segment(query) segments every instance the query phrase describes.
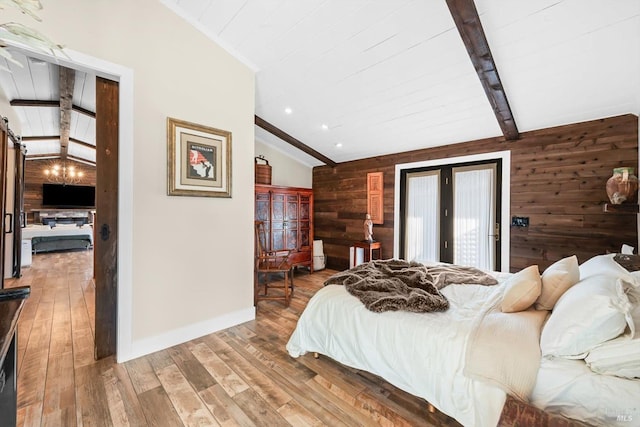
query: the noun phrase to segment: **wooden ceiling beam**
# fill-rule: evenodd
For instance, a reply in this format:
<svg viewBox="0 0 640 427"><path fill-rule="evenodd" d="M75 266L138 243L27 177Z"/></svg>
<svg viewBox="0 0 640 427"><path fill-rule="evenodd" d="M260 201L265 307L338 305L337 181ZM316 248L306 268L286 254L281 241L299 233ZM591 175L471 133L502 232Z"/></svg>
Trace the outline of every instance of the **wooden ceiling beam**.
<svg viewBox="0 0 640 427"><path fill-rule="evenodd" d="M38 142L42 141L43 142L49 140L57 140L62 137L55 135L49 136L29 136L21 138L23 142ZM95 145L82 141L70 136L69 141L89 148L96 149Z"/></svg>
<svg viewBox="0 0 640 427"><path fill-rule="evenodd" d="M18 99L10 101L10 105L16 107L53 107L60 108L60 102L53 100L29 100ZM91 118L95 119L95 112L93 112L77 105L72 104L72 110L85 115Z"/></svg>
<svg viewBox="0 0 640 427"><path fill-rule="evenodd" d="M10 105L16 107L59 107L60 104L58 100L34 100L20 99L10 100Z"/></svg>
<svg viewBox="0 0 640 427"><path fill-rule="evenodd" d="M67 159L71 160L91 166L95 167L96 166L96 162L82 158L70 155L67 155Z"/></svg>
<svg viewBox="0 0 640 427"><path fill-rule="evenodd" d="M519 138L519 134L513 114L510 108L504 88L499 77L498 71L490 50L478 13L473 0L446 0L446 2L472 62L503 133L507 140L515 140Z"/></svg>
<svg viewBox="0 0 640 427"><path fill-rule="evenodd" d="M337 163L290 135L273 125L256 115L254 120L254 124L263 129L309 155L331 167L335 167Z"/></svg>
<svg viewBox="0 0 640 427"><path fill-rule="evenodd" d="M40 141L53 140L57 140L61 137L58 135L51 135L47 136L24 136L21 138L23 142L30 141Z"/></svg>
<svg viewBox="0 0 640 427"><path fill-rule="evenodd" d="M73 94L75 79L75 70L60 66L59 69L59 84L60 106L60 152L62 160L66 159L68 151L68 147L70 132L70 127L72 106Z"/></svg>
<svg viewBox="0 0 640 427"><path fill-rule="evenodd" d="M26 155L27 160L49 159L60 158L60 153L55 153L35 154L35 155L27 153L27 157Z"/></svg>
<svg viewBox="0 0 640 427"><path fill-rule="evenodd" d="M88 148L94 149L95 151L96 147L96 146L86 142L79 140L75 138L69 138L70 142L72 142Z"/></svg>

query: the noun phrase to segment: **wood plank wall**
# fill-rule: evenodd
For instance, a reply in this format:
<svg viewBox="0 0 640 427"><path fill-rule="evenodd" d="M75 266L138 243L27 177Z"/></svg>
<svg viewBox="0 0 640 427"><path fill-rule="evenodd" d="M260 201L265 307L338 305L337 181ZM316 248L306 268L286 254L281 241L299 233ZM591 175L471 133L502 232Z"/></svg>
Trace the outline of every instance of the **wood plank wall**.
<svg viewBox="0 0 640 427"><path fill-rule="evenodd" d="M44 174L44 170L48 167L52 165L53 160L27 160L25 168L25 195L24 208L27 215L27 223L32 224L34 220L33 209L42 209L42 184L47 181ZM85 175L82 181L77 185L87 185L96 186L96 168L87 164L76 162L72 160L67 160L67 164L70 166L72 165L83 171Z"/></svg>
<svg viewBox="0 0 640 427"><path fill-rule="evenodd" d="M506 142L503 137L473 141L441 147L389 155L342 163L334 168L328 166L316 167L313 172L315 239L323 241L328 267L336 269L348 268L350 246L354 241L363 239L363 222L367 207L366 182L368 172L384 172L384 224L374 226L374 238L382 242L382 256L389 259L393 256L395 164L405 163L506 150L511 150L511 196L510 217L502 219L509 221L512 215L530 217L530 226L526 228L511 227L510 268L512 272L537 263L542 270L563 257L576 254L581 262L595 255L619 250L623 242L637 247L637 217L633 214L603 213L602 204L608 201L604 186L614 167L638 165L638 117L632 114L621 116L523 133L518 141Z"/></svg>

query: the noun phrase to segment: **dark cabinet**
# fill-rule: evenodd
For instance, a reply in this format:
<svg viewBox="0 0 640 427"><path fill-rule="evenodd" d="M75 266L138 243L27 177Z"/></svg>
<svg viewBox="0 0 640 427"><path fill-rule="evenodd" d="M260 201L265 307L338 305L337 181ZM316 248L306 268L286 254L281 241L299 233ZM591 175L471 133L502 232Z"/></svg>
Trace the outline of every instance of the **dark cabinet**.
<svg viewBox="0 0 640 427"><path fill-rule="evenodd" d="M267 245L269 250L291 249L292 253L289 259L292 264L306 266L312 270L313 266L312 257L313 227L313 189L267 185L255 185L255 220L264 221L268 239Z"/></svg>

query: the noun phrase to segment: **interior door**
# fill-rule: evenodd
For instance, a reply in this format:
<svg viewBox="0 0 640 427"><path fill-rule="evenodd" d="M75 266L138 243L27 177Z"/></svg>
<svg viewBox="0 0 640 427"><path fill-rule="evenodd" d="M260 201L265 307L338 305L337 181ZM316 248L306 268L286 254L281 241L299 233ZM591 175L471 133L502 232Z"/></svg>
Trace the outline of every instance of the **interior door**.
<svg viewBox="0 0 640 427"><path fill-rule="evenodd" d="M2 254L0 265L0 279L2 282L2 288L4 288L4 269L5 261L4 263L5 245L5 230L7 226L5 219L5 208L6 186L7 157L8 149L8 127L6 119L0 119L0 216L3 220L0 232L0 254Z"/></svg>
<svg viewBox="0 0 640 427"><path fill-rule="evenodd" d="M24 198L25 182L24 177L25 171L26 151L26 147L17 141L14 141L15 164L14 168L15 178L13 224L13 253L12 276L17 278L21 277L22 241L22 228L26 226L26 215L24 209Z"/></svg>
<svg viewBox="0 0 640 427"><path fill-rule="evenodd" d="M94 223L94 268L96 289L95 304L95 355L97 359L116 354L117 334L117 269L118 201L118 178L119 88L117 82L98 77L96 81L96 219Z"/></svg>

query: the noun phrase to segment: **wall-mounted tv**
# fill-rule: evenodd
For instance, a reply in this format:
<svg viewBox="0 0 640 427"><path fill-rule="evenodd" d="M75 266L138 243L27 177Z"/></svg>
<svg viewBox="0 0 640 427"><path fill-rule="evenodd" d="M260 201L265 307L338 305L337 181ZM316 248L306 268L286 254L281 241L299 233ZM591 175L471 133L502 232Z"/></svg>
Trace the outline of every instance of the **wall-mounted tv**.
<svg viewBox="0 0 640 427"><path fill-rule="evenodd" d="M63 184L57 184L43 183L43 198L42 203L43 207L62 208L95 208L95 186L86 186Z"/></svg>

